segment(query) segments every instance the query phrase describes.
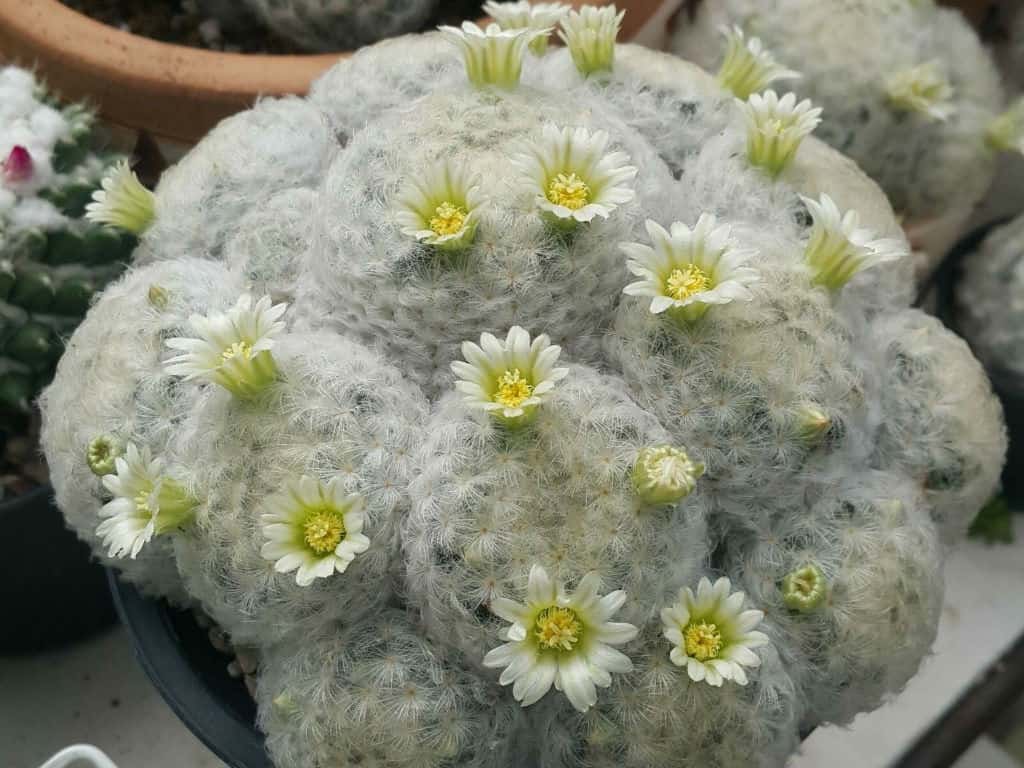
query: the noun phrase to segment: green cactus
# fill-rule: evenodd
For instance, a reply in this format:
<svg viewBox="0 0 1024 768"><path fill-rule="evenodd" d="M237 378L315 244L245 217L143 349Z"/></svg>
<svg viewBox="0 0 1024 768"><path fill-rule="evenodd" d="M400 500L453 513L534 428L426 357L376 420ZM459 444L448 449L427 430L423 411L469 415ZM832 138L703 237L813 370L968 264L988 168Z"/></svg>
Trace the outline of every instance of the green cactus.
<svg viewBox="0 0 1024 768"><path fill-rule="evenodd" d="M135 235L119 232L84 219L85 208L104 173L120 157L97 150L99 142L93 113L80 104L63 106L28 72L12 67L0 69L0 101L12 107L0 112L0 307L0 429L12 430L51 377L63 347L63 339L71 334L91 302L93 295L119 273L135 245Z"/></svg>

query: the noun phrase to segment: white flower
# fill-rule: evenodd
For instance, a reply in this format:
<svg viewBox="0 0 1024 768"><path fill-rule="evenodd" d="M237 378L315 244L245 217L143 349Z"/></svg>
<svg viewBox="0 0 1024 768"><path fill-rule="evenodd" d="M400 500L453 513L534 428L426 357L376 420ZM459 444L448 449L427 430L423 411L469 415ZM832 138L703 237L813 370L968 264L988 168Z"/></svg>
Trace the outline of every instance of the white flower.
<svg viewBox="0 0 1024 768"><path fill-rule="evenodd" d="M1024 96L1015 102L1011 107L992 121L989 125L986 132L986 143L993 149L999 151L1014 151L1024 154Z"/></svg>
<svg viewBox="0 0 1024 768"><path fill-rule="evenodd" d="M669 310L683 319L691 321L699 319L711 305L750 300L754 297L747 286L759 280L759 272L743 265L755 252L738 249L731 238L729 225L717 226L715 216L702 213L693 229L680 222L672 223L670 233L651 219L645 223L654 248L638 243L621 244L620 248L628 257L627 266L630 272L643 279L625 286L624 294L651 297L650 312L657 314Z"/></svg>
<svg viewBox="0 0 1024 768"><path fill-rule="evenodd" d="M722 34L726 35L727 45L725 57L717 76L719 83L740 99L746 99L753 93L761 91L774 81L799 78L801 74L778 64L770 52L764 49L760 39L755 37L746 40L743 30L737 26L721 28Z"/></svg>
<svg viewBox="0 0 1024 768"><path fill-rule="evenodd" d="M808 99L797 104L795 94L789 92L780 99L772 89L762 94L753 94L741 105L747 124L747 147L748 161L753 165L763 168L773 176L778 175L792 159L804 137L810 134L820 122L821 108L814 108Z"/></svg>
<svg viewBox="0 0 1024 768"><path fill-rule="evenodd" d="M618 12L614 5L598 7L584 4L579 10L573 10L562 18L559 35L566 45L578 70L585 76L597 72L613 70L616 40L625 11Z"/></svg>
<svg viewBox="0 0 1024 768"><path fill-rule="evenodd" d="M582 127L560 129L552 124L545 124L539 142L526 146L523 152L513 156L512 161L523 175L529 188L536 193L536 205L544 212L565 223L590 222L596 215L606 219L617 206L633 201L635 193L629 184L637 174L637 168L627 165L630 157L621 151L607 152L609 137L603 130L591 133Z"/></svg>
<svg viewBox="0 0 1024 768"><path fill-rule="evenodd" d="M903 243L896 239L874 239L874 234L870 230L858 228L859 216L856 211L848 211L844 216L830 197L823 193L819 201L800 196L815 221L805 252L806 261L812 272L814 281L832 290L838 290L852 277L859 272L882 263L894 261L907 255L907 251Z"/></svg>
<svg viewBox="0 0 1024 768"><path fill-rule="evenodd" d="M489 0L484 3L483 10L497 22L503 30L522 29L540 30L544 33L532 41L529 46L534 55L543 55L547 49L550 32L559 24L571 7L563 3L555 2L530 3L525 0L514 2L496 2Z"/></svg>
<svg viewBox="0 0 1024 768"><path fill-rule="evenodd" d="M513 696L525 707L535 703L554 686L565 694L575 708L584 713L597 701L596 686L607 687L611 684L611 673L625 673L632 669L631 659L610 646L627 643L637 636L637 628L630 624L608 621L626 601L626 594L620 589L602 597L597 592L600 580L596 573L590 573L582 578L574 593L568 595L561 584L555 584L541 566L535 564L530 572L525 605L503 598L496 598L489 607L493 613L511 623L503 635L509 642L490 651L483 660L484 666L504 669L499 679L501 685L513 684Z"/></svg>
<svg viewBox="0 0 1024 768"><path fill-rule="evenodd" d="M101 508L98 516L105 518L97 528L97 534L109 548L108 557L134 557L154 536L179 528L192 519L195 503L178 483L162 475L162 460L152 458L147 446L140 451L134 444L128 443L124 457L115 459L116 474L105 475L102 479L103 486L115 497Z"/></svg>
<svg viewBox="0 0 1024 768"><path fill-rule="evenodd" d="M721 686L724 680L731 680L745 686L748 680L744 667L755 668L761 664L761 658L750 649L768 644L769 640L765 633L754 631L765 615L759 610L742 610L745 596L742 592L731 593L731 581L723 576L713 584L706 577L700 580L696 595L688 587L679 592L679 601L661 612L665 638L673 644L669 659L677 666L686 667L689 676L694 682L704 681L713 686Z"/></svg>
<svg viewBox="0 0 1024 768"><path fill-rule="evenodd" d="M457 249L469 245L474 238L482 200L479 177L470 174L464 164L446 159L432 166L419 178L412 179L399 195L396 217L403 233L429 245L445 249Z"/></svg>
<svg viewBox="0 0 1024 768"><path fill-rule="evenodd" d="M509 89L516 87L520 80L523 57L527 46L540 37L546 37L550 30L526 29L513 29L503 30L496 24L489 24L484 30L472 22L464 21L461 28L446 26L438 27L445 38L462 51L468 79L477 87L494 86Z"/></svg>
<svg viewBox="0 0 1024 768"><path fill-rule="evenodd" d="M528 421L553 389L556 382L567 376L568 368L554 368L562 348L551 345L548 335L540 335L531 342L530 336L522 327L516 326L509 330L503 343L489 333L482 333L479 345L466 341L461 347L466 361L452 362L451 368L459 379L455 387L464 394L465 401L473 407L483 409L509 426L518 426Z"/></svg>
<svg viewBox="0 0 1024 768"><path fill-rule="evenodd" d="M167 346L183 353L168 360L164 368L170 374L181 375L188 379L202 377L220 385L239 398L253 398L277 379L277 368L271 352L275 338L284 328L284 323L279 320L287 308L284 304L272 305L270 297L263 297L256 303L250 295L243 295L229 312L206 316L192 315L190 323L198 338L172 338L167 341Z"/></svg>
<svg viewBox="0 0 1024 768"><path fill-rule="evenodd" d="M85 217L90 221L125 230L137 234L144 232L150 225L155 215L155 196L142 185L126 161L121 160L103 178L101 184L102 188L93 192L92 201L86 207Z"/></svg>
<svg viewBox="0 0 1024 768"><path fill-rule="evenodd" d="M955 107L952 102L953 90L938 61L933 60L920 65L894 73L887 79L885 88L889 101L896 109L917 112L937 121L945 121L954 113Z"/></svg>
<svg viewBox="0 0 1024 768"><path fill-rule="evenodd" d="M672 504L688 496L695 489L697 480L703 473L705 468L703 464L693 462L685 451L666 445L644 448L636 460L632 473L633 484L638 494L645 503L655 505Z"/></svg>
<svg viewBox="0 0 1024 768"><path fill-rule="evenodd" d="M340 478L333 478L326 484L304 475L297 480L289 481L285 489L264 502L267 513L260 516L266 541L260 552L265 559L275 561L274 570L285 574L297 569L296 584L306 587L316 579L344 572L356 556L369 548L371 542L362 532L364 522L362 498L356 494L345 494Z"/></svg>

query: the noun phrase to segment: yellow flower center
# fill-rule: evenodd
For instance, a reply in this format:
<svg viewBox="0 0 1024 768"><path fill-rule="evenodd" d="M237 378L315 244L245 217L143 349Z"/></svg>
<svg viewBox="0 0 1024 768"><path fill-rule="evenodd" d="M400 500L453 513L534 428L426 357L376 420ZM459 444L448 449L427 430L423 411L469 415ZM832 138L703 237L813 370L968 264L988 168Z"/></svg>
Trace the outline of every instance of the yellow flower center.
<svg viewBox="0 0 1024 768"><path fill-rule="evenodd" d="M583 626L576 613L572 609L561 607L552 607L544 610L536 617L534 633L542 649L564 651L572 651L579 641L582 633Z"/></svg>
<svg viewBox="0 0 1024 768"><path fill-rule="evenodd" d="M532 393L534 388L521 374L520 369L506 370L498 380L498 388L494 396L494 400L501 405L514 408L520 406Z"/></svg>
<svg viewBox="0 0 1024 768"><path fill-rule="evenodd" d="M684 633L686 655L702 662L717 658L720 652L723 641L722 636L715 623L702 622L692 623L687 626Z"/></svg>
<svg viewBox="0 0 1024 768"><path fill-rule="evenodd" d="M338 545L343 539L346 533L342 512L332 508L324 507L313 511L307 516L303 525L305 543L314 552L320 556L334 551Z"/></svg>
<svg viewBox="0 0 1024 768"><path fill-rule="evenodd" d="M134 499L136 511L140 517L150 517L153 515L153 511L149 503L152 490L138 492Z"/></svg>
<svg viewBox="0 0 1024 768"><path fill-rule="evenodd" d="M464 207L445 201L435 208L435 216L430 219L429 227L436 235L441 236L456 235L463 227L468 214Z"/></svg>
<svg viewBox="0 0 1024 768"><path fill-rule="evenodd" d="M680 268L675 269L669 274L666 284L666 289L669 296L676 300L683 300L695 294L708 290L710 286L710 279L706 272L695 264L690 263Z"/></svg>
<svg viewBox="0 0 1024 768"><path fill-rule="evenodd" d="M252 345L247 342L242 341L234 343L222 352L222 359L225 361L235 358L241 358L245 360L251 360L254 356Z"/></svg>
<svg viewBox="0 0 1024 768"><path fill-rule="evenodd" d="M550 182L547 192L547 198L551 203L563 206L571 210L577 210L590 203L591 188L574 171L571 174L560 173Z"/></svg>

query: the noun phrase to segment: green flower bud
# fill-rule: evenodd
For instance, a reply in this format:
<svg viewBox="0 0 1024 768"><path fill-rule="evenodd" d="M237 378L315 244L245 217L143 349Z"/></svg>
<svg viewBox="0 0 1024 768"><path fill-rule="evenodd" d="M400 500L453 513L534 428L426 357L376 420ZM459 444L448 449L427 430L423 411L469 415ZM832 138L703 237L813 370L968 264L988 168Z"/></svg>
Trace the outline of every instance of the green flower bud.
<svg viewBox="0 0 1024 768"><path fill-rule="evenodd" d="M827 595L827 582L824 575L816 565L809 564L787 574L783 579L782 585L783 601L788 609L804 613L811 612L820 605Z"/></svg>
<svg viewBox="0 0 1024 768"><path fill-rule="evenodd" d="M685 451L666 445L646 448L639 454L632 472L632 480L637 493L644 502L651 505L672 504L686 497L695 489L697 479L704 473L704 464L693 463Z"/></svg>
<svg viewBox="0 0 1024 768"><path fill-rule="evenodd" d="M86 460L91 471L98 476L102 476L114 473L116 468L116 459L124 453L124 444L114 436L106 434L95 438L90 442L86 452Z"/></svg>
<svg viewBox="0 0 1024 768"><path fill-rule="evenodd" d="M154 284L148 288L147 298L151 306L160 311L166 309L169 299L169 292L161 286Z"/></svg>

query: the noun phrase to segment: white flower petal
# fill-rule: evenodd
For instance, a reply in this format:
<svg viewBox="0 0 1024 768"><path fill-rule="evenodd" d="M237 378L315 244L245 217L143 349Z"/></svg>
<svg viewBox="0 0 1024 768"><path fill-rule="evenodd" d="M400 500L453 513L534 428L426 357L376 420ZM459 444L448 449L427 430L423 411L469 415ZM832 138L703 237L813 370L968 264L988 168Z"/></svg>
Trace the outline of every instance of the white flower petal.
<svg viewBox="0 0 1024 768"><path fill-rule="evenodd" d="M558 664L558 677L559 687L578 711L585 712L596 703L597 699L596 687L587 667L585 659L578 655L560 657Z"/></svg>

